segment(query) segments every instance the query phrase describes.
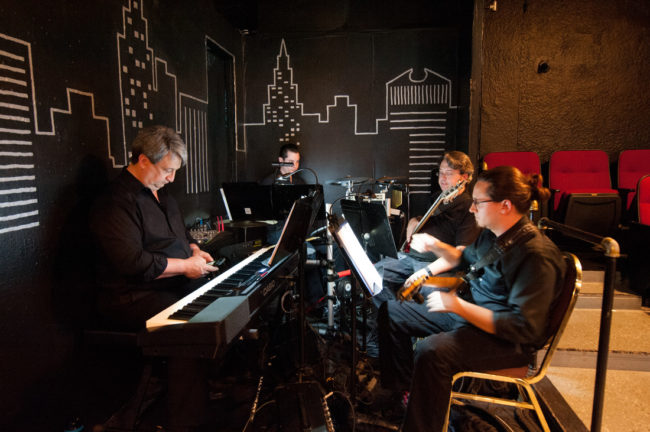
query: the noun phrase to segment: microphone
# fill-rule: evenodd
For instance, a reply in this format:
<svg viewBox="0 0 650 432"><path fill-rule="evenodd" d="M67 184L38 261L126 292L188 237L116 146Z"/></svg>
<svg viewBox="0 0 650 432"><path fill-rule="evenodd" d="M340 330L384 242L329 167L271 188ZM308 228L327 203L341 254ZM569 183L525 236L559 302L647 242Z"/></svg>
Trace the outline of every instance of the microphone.
<svg viewBox="0 0 650 432"><path fill-rule="evenodd" d="M276 180L283 180L283 181L288 179L299 172L307 170L311 172L314 175L316 183L314 184L319 184L318 178L316 172L312 169L308 168L304 167L306 168L300 168L290 173L283 175L277 177Z"/></svg>
<svg viewBox="0 0 650 432"><path fill-rule="evenodd" d="M274 162L270 164L274 167L293 167L294 165L294 163L290 162Z"/></svg>

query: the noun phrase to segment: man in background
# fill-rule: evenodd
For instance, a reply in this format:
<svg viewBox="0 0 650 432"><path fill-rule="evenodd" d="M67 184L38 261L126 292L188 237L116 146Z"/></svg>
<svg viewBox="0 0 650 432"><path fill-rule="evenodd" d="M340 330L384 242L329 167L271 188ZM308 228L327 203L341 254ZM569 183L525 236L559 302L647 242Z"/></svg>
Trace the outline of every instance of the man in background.
<svg viewBox="0 0 650 432"><path fill-rule="evenodd" d="M299 169L301 156L300 151L297 145L292 143L286 143L280 147L278 158L278 167L272 172L266 176L259 182L261 185L284 184L307 184L299 174L291 174Z"/></svg>

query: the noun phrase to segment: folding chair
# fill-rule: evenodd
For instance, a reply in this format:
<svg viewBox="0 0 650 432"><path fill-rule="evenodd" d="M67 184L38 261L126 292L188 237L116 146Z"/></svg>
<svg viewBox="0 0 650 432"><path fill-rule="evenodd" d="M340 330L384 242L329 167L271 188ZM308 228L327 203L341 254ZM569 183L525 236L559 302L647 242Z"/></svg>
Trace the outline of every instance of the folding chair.
<svg viewBox="0 0 650 432"><path fill-rule="evenodd" d="M543 430L549 432L550 430L532 386L544 378L554 353L575 305L582 284L582 270L580 262L576 256L570 253L565 253L564 257L567 267L561 291L551 310L547 331L546 351L538 368L531 373L528 365L522 367L483 372L461 372L454 375L452 385L460 378L467 377L516 384L520 397L516 400L457 391L451 391L446 423L443 430L447 430L449 419L449 414L452 403L462 405L461 399L472 400L526 409L535 411Z"/></svg>

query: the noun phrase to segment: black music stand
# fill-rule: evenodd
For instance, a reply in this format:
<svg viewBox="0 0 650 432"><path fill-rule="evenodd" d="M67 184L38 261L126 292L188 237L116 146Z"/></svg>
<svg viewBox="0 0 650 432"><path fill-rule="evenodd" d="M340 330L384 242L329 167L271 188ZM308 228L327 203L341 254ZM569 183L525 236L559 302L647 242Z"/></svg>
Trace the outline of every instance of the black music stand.
<svg viewBox="0 0 650 432"><path fill-rule="evenodd" d="M286 219L279 240L275 246L271 257L268 264L271 266L277 261L296 252L304 243L316 218L319 210L322 206L323 200L322 192L316 191L314 193L294 201Z"/></svg>
<svg viewBox="0 0 650 432"><path fill-rule="evenodd" d="M304 197L317 193L323 194L323 186L319 184L275 184L263 186L262 187L268 188L269 198L272 208L274 219L281 220L285 219L290 211L295 201ZM323 205L317 212L317 220L325 221L325 209Z"/></svg>
<svg viewBox="0 0 650 432"><path fill-rule="evenodd" d="M355 280L361 283L364 288L366 293L372 296L379 294L383 288L382 278L364 251L363 248L356 235L347 221L339 222L336 216L331 216L329 220L329 228L350 268ZM351 356L350 395L352 400L356 400L356 388L354 380L357 362L356 335L356 285L353 280L352 286L351 299L351 333L352 349Z"/></svg>
<svg viewBox="0 0 650 432"><path fill-rule="evenodd" d="M385 207L379 203L351 200L341 200L341 208L346 220L348 221L358 240L363 245L366 252L371 261L376 262L380 260L385 256L391 257L397 259L397 251L388 219Z"/></svg>
<svg viewBox="0 0 650 432"><path fill-rule="evenodd" d="M299 271L298 284L299 306L299 381L302 381L302 375L305 365L304 356L305 358L304 340L306 327L304 297L305 289L305 281L306 239L312 227L323 204L323 194L320 190L316 189L310 192L308 196L295 200L286 220L279 240L269 261L269 265L299 250Z"/></svg>

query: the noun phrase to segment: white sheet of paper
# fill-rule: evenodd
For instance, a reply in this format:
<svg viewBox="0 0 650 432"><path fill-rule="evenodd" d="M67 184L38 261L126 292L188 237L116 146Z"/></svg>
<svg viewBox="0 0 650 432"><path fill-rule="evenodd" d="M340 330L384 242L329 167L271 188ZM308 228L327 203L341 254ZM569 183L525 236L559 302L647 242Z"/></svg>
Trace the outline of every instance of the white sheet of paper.
<svg viewBox="0 0 650 432"><path fill-rule="evenodd" d="M374 266L366 254L364 250L350 226L348 222L343 222L336 234L341 246L344 248L350 258L355 269L360 276L364 284L372 296L379 294L382 290L382 279Z"/></svg>

